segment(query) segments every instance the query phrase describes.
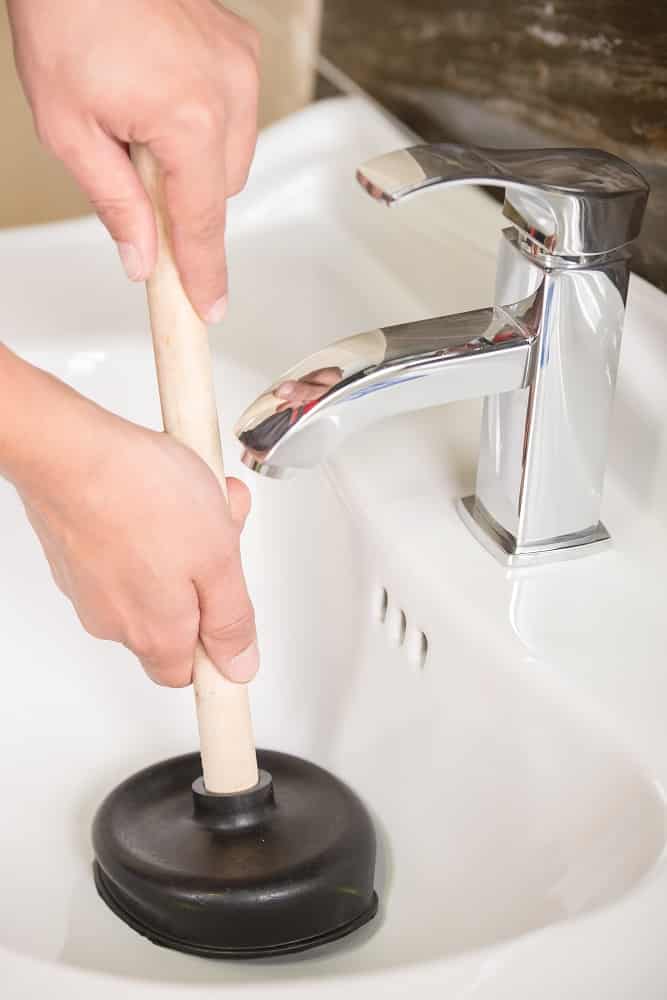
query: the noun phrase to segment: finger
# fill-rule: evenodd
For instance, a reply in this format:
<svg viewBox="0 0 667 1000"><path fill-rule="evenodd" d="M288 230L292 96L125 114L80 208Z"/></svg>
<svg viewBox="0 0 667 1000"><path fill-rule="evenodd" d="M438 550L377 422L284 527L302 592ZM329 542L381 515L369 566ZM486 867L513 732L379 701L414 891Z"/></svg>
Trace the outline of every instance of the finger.
<svg viewBox="0 0 667 1000"><path fill-rule="evenodd" d="M296 380L286 380L278 385L273 391L273 395L280 399L286 400L290 400L292 396L299 384Z"/></svg>
<svg viewBox="0 0 667 1000"><path fill-rule="evenodd" d="M66 165L89 199L92 206L116 243L127 277L133 281L144 281L153 270L156 252L156 231L152 206L123 144L108 135L95 125L89 129L81 128L63 144L54 143L56 152Z"/></svg>
<svg viewBox="0 0 667 1000"><path fill-rule="evenodd" d="M225 169L227 196L230 197L240 192L246 184L255 149L257 138L257 123L259 88L258 77L255 63L251 63L246 72L247 77L242 94L237 94L236 100L230 103L230 113L227 124L225 143Z"/></svg>
<svg viewBox="0 0 667 1000"><path fill-rule="evenodd" d="M227 51L223 64L226 83L226 117L224 137L225 155L226 192L229 197L239 192L245 185L256 145L260 78L259 65L260 61L259 34L247 24L239 24L241 44L233 52Z"/></svg>
<svg viewBox="0 0 667 1000"><path fill-rule="evenodd" d="M285 383L274 393L279 398L285 400L291 404L300 404L309 402L320 399L331 387L319 383L300 381L298 382Z"/></svg>
<svg viewBox="0 0 667 1000"><path fill-rule="evenodd" d="M240 554L238 550L206 578L196 581L200 610L200 636L205 649L215 666L230 680L241 683L251 680L260 665L253 608L247 591L240 560Z"/></svg>
<svg viewBox="0 0 667 1000"><path fill-rule="evenodd" d="M330 366L328 367L319 369L308 374L304 380L316 385L324 386L328 388L336 384L342 377L342 369L337 366Z"/></svg>
<svg viewBox="0 0 667 1000"><path fill-rule="evenodd" d="M284 400L298 402L305 402L310 399L319 398L323 395L325 391L334 386L342 379L342 369L333 366L314 371L297 380L287 380L279 384L274 391L275 396Z"/></svg>
<svg viewBox="0 0 667 1000"><path fill-rule="evenodd" d="M92 601L85 599L77 599L78 595L70 587L67 591L63 591L70 601L82 627L89 635L96 639L117 641L120 637L117 627L111 616Z"/></svg>
<svg viewBox="0 0 667 1000"><path fill-rule="evenodd" d="M199 608L197 594L193 584L189 584L185 590L179 589L162 594L154 593L150 604L143 604L140 596L132 602L133 621L124 627L124 644L136 654L149 678L161 686L184 687L191 683L194 658L199 629Z"/></svg>
<svg viewBox="0 0 667 1000"><path fill-rule="evenodd" d="M158 634L148 643L140 643L132 650L138 657L144 670L151 680L158 685L177 688L184 687L191 683L197 637L196 628L180 633L176 632L165 621L162 635Z"/></svg>
<svg viewBox="0 0 667 1000"><path fill-rule="evenodd" d="M53 581L57 587L64 596L69 596L69 590L66 576L62 569L60 561L55 557L50 556L46 549L44 550Z"/></svg>
<svg viewBox="0 0 667 1000"><path fill-rule="evenodd" d="M251 506L251 497L250 492L245 483L233 477L227 477L226 481L227 485L229 506L232 518L242 532Z"/></svg>
<svg viewBox="0 0 667 1000"><path fill-rule="evenodd" d="M215 122L211 113L203 109L199 120L194 113L191 120L179 128L173 127L165 139L149 144L162 170L164 191L173 252L184 288L194 308L205 322L214 323L222 319L227 303L227 276L225 246L225 216L226 204L224 147L222 137L222 122Z"/></svg>
<svg viewBox="0 0 667 1000"><path fill-rule="evenodd" d="M179 658L175 656L168 658L151 659L147 657L140 657L140 662L144 671L151 681L159 686L175 688L181 688L190 685L192 680L194 657L194 646L190 653Z"/></svg>

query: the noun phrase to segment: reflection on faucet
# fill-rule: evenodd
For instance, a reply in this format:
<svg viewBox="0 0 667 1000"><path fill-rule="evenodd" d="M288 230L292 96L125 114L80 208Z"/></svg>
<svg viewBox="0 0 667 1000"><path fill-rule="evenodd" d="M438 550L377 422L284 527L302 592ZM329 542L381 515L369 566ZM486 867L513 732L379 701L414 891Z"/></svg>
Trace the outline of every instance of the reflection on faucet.
<svg viewBox="0 0 667 1000"><path fill-rule="evenodd" d="M342 378L342 370L337 367L329 367L314 370L295 380L287 380L279 384L273 394L280 399L287 401L278 410L290 405L301 404L310 406L319 399Z"/></svg>
<svg viewBox="0 0 667 1000"><path fill-rule="evenodd" d="M409 412L454 399L463 399L495 392L506 392L526 385L532 366L532 346L541 295L539 291L508 309L492 308L389 327L338 341L304 361L278 381L241 416L236 432L245 449L243 462L266 475L282 478L294 469L308 467L326 458L342 438L387 415Z"/></svg>
<svg viewBox="0 0 667 1000"><path fill-rule="evenodd" d="M273 412L261 420L256 427L244 432L244 443L260 457L265 457L268 452L282 437L285 433L314 407L342 378L341 368L331 366L313 370L298 378L286 379L275 386L258 401L264 409L274 407ZM274 400L282 401L275 405Z"/></svg>

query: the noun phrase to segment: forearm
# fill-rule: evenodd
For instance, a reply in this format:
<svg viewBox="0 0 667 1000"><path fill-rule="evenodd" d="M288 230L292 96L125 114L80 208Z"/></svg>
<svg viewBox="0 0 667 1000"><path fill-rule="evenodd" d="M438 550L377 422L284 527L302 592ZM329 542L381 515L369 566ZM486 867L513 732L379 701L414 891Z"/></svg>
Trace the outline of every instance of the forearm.
<svg viewBox="0 0 667 1000"><path fill-rule="evenodd" d="M0 474L14 483L20 491L34 494L41 490L56 487L75 465L92 461L94 450L92 421L86 419L88 410L103 411L48 373L28 363L0 343Z"/></svg>

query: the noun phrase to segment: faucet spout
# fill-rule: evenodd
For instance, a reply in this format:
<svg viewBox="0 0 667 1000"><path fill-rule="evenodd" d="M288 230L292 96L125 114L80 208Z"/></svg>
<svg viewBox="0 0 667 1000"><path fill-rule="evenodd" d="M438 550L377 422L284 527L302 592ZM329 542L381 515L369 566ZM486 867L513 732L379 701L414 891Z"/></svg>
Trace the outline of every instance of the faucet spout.
<svg viewBox="0 0 667 1000"><path fill-rule="evenodd" d="M303 361L274 384L245 411L237 427L246 466L275 478L321 462L347 436L385 417L474 397L483 397L480 446L474 495L462 499L459 511L475 536L506 565L548 561L597 551L610 537L599 517L629 274L630 244L638 236L649 186L632 166L601 150L486 150L441 144L394 151L361 166L356 177L369 194L390 206L444 184L481 183L504 186L506 193L504 212L512 224L503 231L497 261L494 307L389 327L339 341Z"/></svg>
<svg viewBox="0 0 667 1000"><path fill-rule="evenodd" d="M314 466L328 457L344 438L385 417L414 411L448 402L497 394L528 386L531 376L540 291L520 302L506 307L494 307L373 330L335 342L292 368L245 410L237 424L235 433L244 447L243 462L256 472L282 479L299 469Z"/></svg>

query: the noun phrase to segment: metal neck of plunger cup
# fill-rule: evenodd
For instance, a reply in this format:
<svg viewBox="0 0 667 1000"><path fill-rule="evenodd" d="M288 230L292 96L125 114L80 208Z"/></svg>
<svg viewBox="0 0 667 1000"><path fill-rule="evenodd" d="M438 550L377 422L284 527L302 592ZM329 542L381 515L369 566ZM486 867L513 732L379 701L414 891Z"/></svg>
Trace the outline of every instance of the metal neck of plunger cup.
<svg viewBox="0 0 667 1000"><path fill-rule="evenodd" d="M207 791L201 776L193 782L192 789L195 821L213 831L228 832L239 832L256 826L266 821L275 807L275 801L271 773L260 769L257 784L248 789L231 793L212 793Z"/></svg>

